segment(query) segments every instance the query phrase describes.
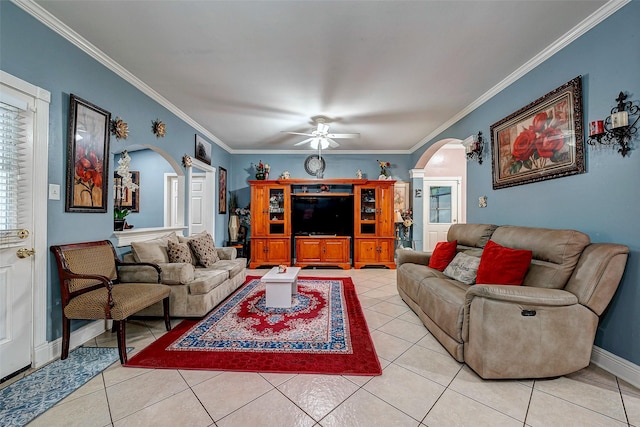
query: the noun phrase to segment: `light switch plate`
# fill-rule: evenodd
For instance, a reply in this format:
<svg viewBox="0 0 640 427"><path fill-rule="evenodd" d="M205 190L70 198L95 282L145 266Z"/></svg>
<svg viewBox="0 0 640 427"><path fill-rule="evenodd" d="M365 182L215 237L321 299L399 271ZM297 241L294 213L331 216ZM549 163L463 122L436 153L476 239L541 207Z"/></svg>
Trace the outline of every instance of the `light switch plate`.
<svg viewBox="0 0 640 427"><path fill-rule="evenodd" d="M56 184L49 184L49 199L52 200L60 200L60 185Z"/></svg>
<svg viewBox="0 0 640 427"><path fill-rule="evenodd" d="M487 206L487 196L480 196L478 206L481 208L486 208Z"/></svg>

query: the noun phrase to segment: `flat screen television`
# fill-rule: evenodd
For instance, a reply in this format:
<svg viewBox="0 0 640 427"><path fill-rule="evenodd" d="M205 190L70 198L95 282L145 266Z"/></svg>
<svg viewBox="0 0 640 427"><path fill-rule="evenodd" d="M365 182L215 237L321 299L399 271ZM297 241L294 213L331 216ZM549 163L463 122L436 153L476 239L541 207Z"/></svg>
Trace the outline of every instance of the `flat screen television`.
<svg viewBox="0 0 640 427"><path fill-rule="evenodd" d="M354 205L353 196L336 196L326 195L318 196L304 195L304 196L292 196L292 231L294 235L326 235L351 236L353 233Z"/></svg>

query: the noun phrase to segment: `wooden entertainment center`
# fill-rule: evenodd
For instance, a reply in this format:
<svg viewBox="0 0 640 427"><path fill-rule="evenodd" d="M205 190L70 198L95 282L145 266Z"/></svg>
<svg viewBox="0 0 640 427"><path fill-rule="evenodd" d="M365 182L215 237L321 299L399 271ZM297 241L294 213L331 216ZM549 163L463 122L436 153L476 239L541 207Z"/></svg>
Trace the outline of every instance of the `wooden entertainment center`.
<svg viewBox="0 0 640 427"><path fill-rule="evenodd" d="M314 266L335 266L345 269L353 267L357 269L367 266L384 266L395 270L394 253L395 243L393 209L393 189L395 180L346 179L281 179L277 180L249 180L251 191L251 255L250 268L271 265L294 265L299 267ZM321 224L331 229L332 223L341 233L307 233L302 230L292 230L292 215L297 214L292 207L297 201L322 201L322 198L333 198L325 201L340 201L342 208L353 205L353 216L341 224L350 224L346 229L335 223L340 216L328 217Z"/></svg>

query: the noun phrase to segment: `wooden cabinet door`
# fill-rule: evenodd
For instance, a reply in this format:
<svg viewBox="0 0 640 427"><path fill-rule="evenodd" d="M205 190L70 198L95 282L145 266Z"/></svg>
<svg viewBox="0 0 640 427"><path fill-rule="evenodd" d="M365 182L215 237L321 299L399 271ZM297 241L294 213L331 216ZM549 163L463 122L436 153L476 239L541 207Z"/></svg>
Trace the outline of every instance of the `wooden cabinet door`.
<svg viewBox="0 0 640 427"><path fill-rule="evenodd" d="M378 239L378 262L385 263L394 262L394 240L390 239Z"/></svg>
<svg viewBox="0 0 640 427"><path fill-rule="evenodd" d="M260 237L268 235L268 204L267 189L265 185L260 184L251 186L251 237Z"/></svg>
<svg viewBox="0 0 640 427"><path fill-rule="evenodd" d="M325 240L322 249L322 260L329 263L342 263L349 262L349 239L329 239Z"/></svg>
<svg viewBox="0 0 640 427"><path fill-rule="evenodd" d="M377 237L390 237L394 235L393 200L393 185L389 184L381 184L378 190L377 209L378 209L377 220Z"/></svg>
<svg viewBox="0 0 640 427"><path fill-rule="evenodd" d="M290 239L268 239L267 255L267 259L270 264L290 264Z"/></svg>
<svg viewBox="0 0 640 427"><path fill-rule="evenodd" d="M266 264L268 260L267 257L267 240L260 238L251 238L251 255L250 268L255 268L263 264Z"/></svg>
<svg viewBox="0 0 640 427"><path fill-rule="evenodd" d="M366 264L373 264L377 263L378 258L377 245L377 239L373 238L374 239L356 239L355 244L355 263L363 265Z"/></svg>
<svg viewBox="0 0 640 427"><path fill-rule="evenodd" d="M296 239L296 261L300 263L320 262L322 258L322 250L321 241L317 239Z"/></svg>

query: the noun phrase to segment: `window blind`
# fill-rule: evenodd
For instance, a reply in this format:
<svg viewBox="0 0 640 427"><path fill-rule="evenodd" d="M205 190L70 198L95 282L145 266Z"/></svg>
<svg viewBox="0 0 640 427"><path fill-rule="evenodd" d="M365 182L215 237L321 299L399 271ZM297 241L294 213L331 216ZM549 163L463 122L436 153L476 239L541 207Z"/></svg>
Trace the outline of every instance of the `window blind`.
<svg viewBox="0 0 640 427"><path fill-rule="evenodd" d="M0 246L8 246L20 241L20 211L21 197L20 193L22 180L27 177L22 175L25 168L25 161L24 150L26 145L27 125L27 118L26 111L0 101Z"/></svg>

